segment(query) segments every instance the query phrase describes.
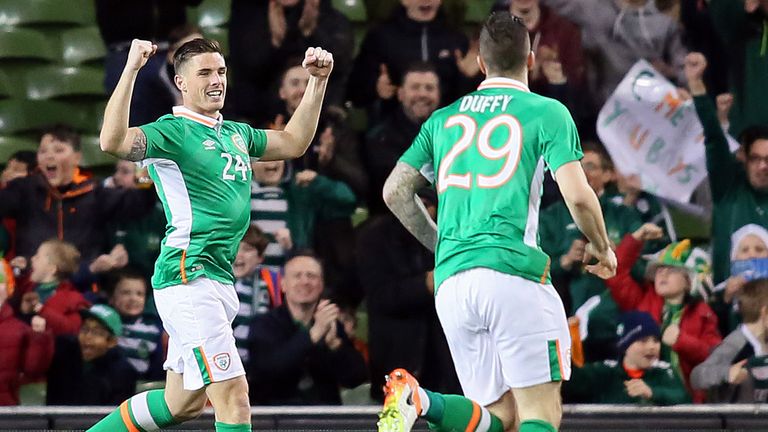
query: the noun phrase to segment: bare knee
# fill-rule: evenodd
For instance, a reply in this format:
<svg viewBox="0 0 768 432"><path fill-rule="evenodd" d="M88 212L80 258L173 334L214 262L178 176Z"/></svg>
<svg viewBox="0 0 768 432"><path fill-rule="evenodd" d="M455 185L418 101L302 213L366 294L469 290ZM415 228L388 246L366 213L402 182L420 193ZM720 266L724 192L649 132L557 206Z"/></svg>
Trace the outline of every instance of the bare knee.
<svg viewBox="0 0 768 432"><path fill-rule="evenodd" d="M207 398L204 393L200 395L202 397L188 399L182 403L175 406L168 404L169 409L174 419L178 422L184 422L199 417L202 413L205 407L207 400Z"/></svg>
<svg viewBox="0 0 768 432"><path fill-rule="evenodd" d="M560 382L551 382L513 390L514 397L517 405L517 411L520 421L531 420L543 420L558 428L560 424L562 416L562 407L560 393Z"/></svg>
<svg viewBox="0 0 768 432"><path fill-rule="evenodd" d="M233 379L212 384L207 387L207 394L213 404L216 414L217 420L232 423L244 423L250 421L250 405L248 397L248 385L244 375Z"/></svg>
<svg viewBox="0 0 768 432"><path fill-rule="evenodd" d="M508 391L500 399L486 407L490 413L497 417L500 420L505 431L515 431L519 425L515 401L513 394Z"/></svg>

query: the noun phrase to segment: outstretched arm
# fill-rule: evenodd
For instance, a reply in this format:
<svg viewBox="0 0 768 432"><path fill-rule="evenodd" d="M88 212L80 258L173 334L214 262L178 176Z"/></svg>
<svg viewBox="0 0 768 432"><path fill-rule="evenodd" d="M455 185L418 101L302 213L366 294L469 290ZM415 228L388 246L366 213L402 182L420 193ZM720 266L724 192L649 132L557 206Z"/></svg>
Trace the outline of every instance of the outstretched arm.
<svg viewBox="0 0 768 432"><path fill-rule="evenodd" d="M304 154L315 134L329 76L333 68L333 55L327 51L319 47L307 49L302 65L309 71L310 77L305 93L295 112L282 131L276 130L267 130L267 145L261 160L282 160L296 158Z"/></svg>
<svg viewBox="0 0 768 432"><path fill-rule="evenodd" d="M143 132L138 128L129 128L129 113L132 94L136 78L140 69L146 64L148 60L157 50L157 46L148 41L134 39L131 46L126 64L119 81L105 109L104 122L100 135L100 146L103 151L124 159L135 161L141 160L145 157L147 140Z"/></svg>
<svg viewBox="0 0 768 432"><path fill-rule="evenodd" d="M383 190L383 199L394 215L398 218L408 231L412 234L426 247L431 251L435 251L437 240L437 227L427 213L422 203L415 195L420 188L427 186L428 182L415 168L403 162L398 162L386 181Z"/></svg>

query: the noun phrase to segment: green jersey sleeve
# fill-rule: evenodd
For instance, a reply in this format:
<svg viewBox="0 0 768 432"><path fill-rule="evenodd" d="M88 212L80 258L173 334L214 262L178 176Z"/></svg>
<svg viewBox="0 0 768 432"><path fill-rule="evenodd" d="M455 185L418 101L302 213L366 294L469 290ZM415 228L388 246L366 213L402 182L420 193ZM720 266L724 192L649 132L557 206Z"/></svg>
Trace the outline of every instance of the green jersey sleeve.
<svg viewBox="0 0 768 432"><path fill-rule="evenodd" d="M577 128L569 112L565 106L559 102L553 101L546 113L546 117L543 119L541 132L542 154L547 165L550 171L554 173L563 165L569 162L580 160L583 156L580 144Z"/></svg>
<svg viewBox="0 0 768 432"><path fill-rule="evenodd" d="M146 124L140 127L147 139L147 146L145 159L172 159L180 153L181 145L184 141L184 126L171 115L166 115L154 122Z"/></svg>
<svg viewBox="0 0 768 432"><path fill-rule="evenodd" d="M241 124L243 131L243 136L248 137L248 144L249 156L255 158L260 158L265 152L267 141L266 132L263 130L253 128L245 124Z"/></svg>
<svg viewBox="0 0 768 432"><path fill-rule="evenodd" d="M417 169L429 182L434 183L434 153L433 138L434 134L433 129L434 122L431 116L422 126L419 133L414 140L411 145L401 157L400 161L405 163Z"/></svg>

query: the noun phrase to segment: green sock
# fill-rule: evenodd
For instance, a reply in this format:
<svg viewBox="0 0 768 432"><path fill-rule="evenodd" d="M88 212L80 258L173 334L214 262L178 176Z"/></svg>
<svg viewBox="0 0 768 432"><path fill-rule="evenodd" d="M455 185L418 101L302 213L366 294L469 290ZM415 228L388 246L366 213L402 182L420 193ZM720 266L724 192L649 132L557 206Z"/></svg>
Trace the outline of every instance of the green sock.
<svg viewBox="0 0 768 432"><path fill-rule="evenodd" d="M430 429L443 432L459 431L480 432L503 432L503 426L501 420L473 401L462 396L454 395L443 395L439 393L424 390L429 399L429 407L424 417L429 423Z"/></svg>
<svg viewBox="0 0 768 432"><path fill-rule="evenodd" d="M178 424L172 416L164 399L164 390L151 390L134 396L122 403L119 407L88 430L88 432L134 432L138 430L149 432L158 431L162 428Z"/></svg>
<svg viewBox="0 0 768 432"><path fill-rule="evenodd" d="M215 422L215 432L251 432L252 428L251 424L229 424L221 422Z"/></svg>
<svg viewBox="0 0 768 432"><path fill-rule="evenodd" d="M519 432L557 432L557 429L551 424L543 420L526 420L521 423L519 430Z"/></svg>

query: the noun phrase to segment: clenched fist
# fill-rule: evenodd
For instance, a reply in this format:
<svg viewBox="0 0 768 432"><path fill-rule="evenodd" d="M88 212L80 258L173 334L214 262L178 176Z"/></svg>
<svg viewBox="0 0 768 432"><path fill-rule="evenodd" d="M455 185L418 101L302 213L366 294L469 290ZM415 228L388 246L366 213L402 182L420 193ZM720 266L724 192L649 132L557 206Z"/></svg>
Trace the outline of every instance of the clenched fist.
<svg viewBox="0 0 768 432"><path fill-rule="evenodd" d="M156 45L149 41L133 39L128 55L128 58L126 64L126 68L131 70L138 71L146 64L148 60L157 50L157 45Z"/></svg>
<svg viewBox="0 0 768 432"><path fill-rule="evenodd" d="M301 65L314 77L324 79L329 76L333 68L334 62L332 53L325 50L320 47L311 47L306 50L304 59Z"/></svg>

